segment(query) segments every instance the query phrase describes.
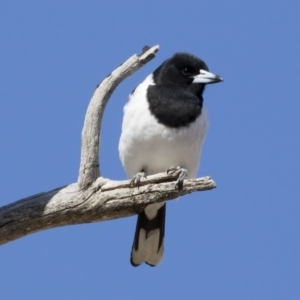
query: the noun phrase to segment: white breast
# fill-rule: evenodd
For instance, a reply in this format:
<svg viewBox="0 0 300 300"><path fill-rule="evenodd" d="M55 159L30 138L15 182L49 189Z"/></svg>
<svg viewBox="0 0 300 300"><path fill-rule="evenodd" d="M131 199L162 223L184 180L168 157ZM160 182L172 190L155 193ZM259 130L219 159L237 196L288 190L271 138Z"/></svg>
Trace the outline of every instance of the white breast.
<svg viewBox="0 0 300 300"><path fill-rule="evenodd" d="M187 169L188 173L187 178L195 178L199 166L201 149L205 136L208 125L208 119L205 111L203 108L201 115L191 124L187 127L178 129L165 127L164 125L158 123L154 116L150 113L146 96L146 92L148 85L153 84L152 74L147 77L143 83L138 86L124 108L124 115L121 135L119 145L119 153L121 161L128 177L131 178L137 173L144 169L147 175L153 174L166 171L170 166L179 166Z"/></svg>

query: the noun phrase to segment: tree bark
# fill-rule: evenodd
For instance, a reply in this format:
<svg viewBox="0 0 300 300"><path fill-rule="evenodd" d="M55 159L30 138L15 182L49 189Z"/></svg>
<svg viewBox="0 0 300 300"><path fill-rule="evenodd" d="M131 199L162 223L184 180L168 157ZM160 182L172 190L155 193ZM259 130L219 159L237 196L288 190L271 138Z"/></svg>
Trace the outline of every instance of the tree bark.
<svg viewBox="0 0 300 300"><path fill-rule="evenodd" d="M132 187L130 181L114 181L100 177L99 164L100 128L105 107L112 93L119 83L154 58L159 46L144 47L142 55L134 55L116 69L98 85L91 99L86 115L82 132L82 142L80 168L78 182L43 193L31 196L0 208L0 245L35 232L64 225L79 224L108 220L130 216L139 213L149 204L170 200L196 191L210 190L216 187L214 181L209 177L185 180L182 190L174 189L176 179L178 178L179 172L171 174L162 173L150 176L142 180L139 187Z"/></svg>
<svg viewBox="0 0 300 300"><path fill-rule="evenodd" d="M100 133L101 129L101 123L105 107L111 95L119 83L146 64L148 62L154 58L159 47L158 45L151 48L147 47L144 47L143 52L140 56L134 55L116 69L98 85L91 99L86 115L82 132L82 137L81 158L78 182L80 186L84 188L100 176L99 165Z"/></svg>

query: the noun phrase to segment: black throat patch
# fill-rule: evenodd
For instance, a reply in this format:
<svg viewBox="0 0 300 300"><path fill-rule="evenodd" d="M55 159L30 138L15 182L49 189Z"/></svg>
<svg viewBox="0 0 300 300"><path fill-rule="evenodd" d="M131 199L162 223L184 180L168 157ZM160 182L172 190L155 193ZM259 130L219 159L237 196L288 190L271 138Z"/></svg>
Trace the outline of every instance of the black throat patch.
<svg viewBox="0 0 300 300"><path fill-rule="evenodd" d="M183 89L182 87L174 85L152 85L148 87L147 93L147 97L149 105L149 109L152 115L156 118L158 122L168 127L173 128L187 127L197 119L201 115L203 103L202 92L198 91L197 95L187 89Z"/></svg>

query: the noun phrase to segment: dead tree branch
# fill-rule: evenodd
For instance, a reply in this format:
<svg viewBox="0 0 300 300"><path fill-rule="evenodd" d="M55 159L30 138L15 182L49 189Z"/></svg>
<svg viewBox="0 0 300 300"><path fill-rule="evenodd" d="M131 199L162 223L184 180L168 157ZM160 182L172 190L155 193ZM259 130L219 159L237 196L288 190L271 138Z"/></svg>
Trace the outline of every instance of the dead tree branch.
<svg viewBox="0 0 300 300"><path fill-rule="evenodd" d="M110 74L96 89L88 107L82 132L82 149L78 182L47 192L31 196L0 208L0 245L38 231L61 226L94 222L126 217L139 213L149 204L169 200L197 191L209 190L216 187L214 181L208 177L185 180L183 189L179 191L174 189L174 181L178 178L179 172L171 174L162 173L150 176L142 181L139 187L130 187L130 181L114 181L100 177L99 164L100 130L105 107L112 93L119 83L152 59L160 47L156 46L151 48L147 47L140 56L134 55Z"/></svg>
<svg viewBox="0 0 300 300"><path fill-rule="evenodd" d="M155 57L155 53L158 51L159 47L158 45L151 48L143 48L146 50L140 56L134 55L116 69L108 76L104 79L100 85L98 85L91 99L86 115L82 132L81 161L78 182L81 187L85 188L99 177L100 177L99 164L99 157L100 139L101 123L105 107L111 95L120 82L125 79Z"/></svg>
<svg viewBox="0 0 300 300"><path fill-rule="evenodd" d="M5 206L0 209L0 245L35 232L64 225L80 224L108 220L130 216L140 212L149 204L169 200L197 191L209 190L215 187L215 183L208 177L196 179L186 180L182 190L178 191L174 189L174 180L176 180L178 174L167 175L166 173L161 173L149 177L143 181L140 187L131 188L130 181L112 181L99 177L88 189L82 190L76 183L44 193L38 194Z"/></svg>

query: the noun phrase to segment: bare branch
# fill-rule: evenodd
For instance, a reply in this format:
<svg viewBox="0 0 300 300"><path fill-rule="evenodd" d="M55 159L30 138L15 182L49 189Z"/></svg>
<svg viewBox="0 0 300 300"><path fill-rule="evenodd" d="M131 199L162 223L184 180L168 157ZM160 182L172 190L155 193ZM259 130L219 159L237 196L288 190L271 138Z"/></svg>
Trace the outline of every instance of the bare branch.
<svg viewBox="0 0 300 300"><path fill-rule="evenodd" d="M88 189L82 190L77 183L68 186L56 189L49 192L35 195L5 206L0 209L0 245L38 231L66 225L79 224L108 220L130 216L139 213L149 204L165 201L197 191L209 190L216 187L214 181L208 177L186 180L184 183L183 189L179 191L174 189L174 182L178 176L178 173L170 175L163 173L153 175L142 181L140 187L131 188L130 181L123 181L119 182L106 179L99 177Z"/></svg>
<svg viewBox="0 0 300 300"><path fill-rule="evenodd" d="M186 180L184 182L183 189L179 191L173 188L180 172L169 174L163 173L150 176L142 181L139 187L131 187L129 181L116 182L100 177L99 166L99 147L100 127L103 114L107 101L118 84L153 58L160 47L153 47L144 47L143 52L140 56L134 55L109 75L96 89L89 105L86 116L82 133L82 147L80 167L78 182L67 186L26 198L0 208L0 245L38 231L61 226L101 221L124 217L139 213L149 204L165 201L196 191L202 191L216 188L214 181L208 177Z"/></svg>
<svg viewBox="0 0 300 300"><path fill-rule="evenodd" d="M155 57L155 53L159 50L159 45L152 47L144 47L143 52L140 56L134 55L112 72L108 77L104 79L102 83L98 85L91 99L86 115L82 135L81 160L78 182L81 188L85 188L100 176L99 161L100 134L102 117L106 105L111 95L120 82L129 76Z"/></svg>

